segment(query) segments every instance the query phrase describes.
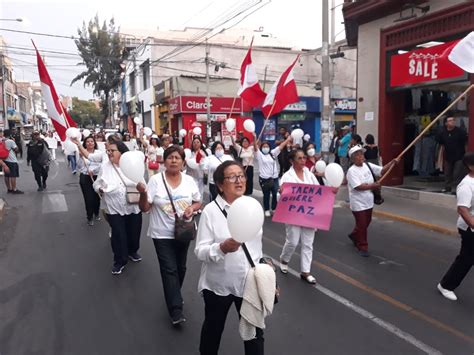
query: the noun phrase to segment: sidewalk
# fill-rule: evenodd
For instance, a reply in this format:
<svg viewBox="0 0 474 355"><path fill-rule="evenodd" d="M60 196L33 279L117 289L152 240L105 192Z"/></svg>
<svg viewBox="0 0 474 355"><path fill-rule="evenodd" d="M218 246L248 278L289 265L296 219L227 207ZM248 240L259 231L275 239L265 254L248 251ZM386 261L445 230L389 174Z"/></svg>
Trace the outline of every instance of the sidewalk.
<svg viewBox="0 0 474 355"><path fill-rule="evenodd" d="M438 194L424 195L414 199L410 196L399 196L399 191L387 187L383 187L382 192L385 202L381 205L374 207L373 216L382 217L415 225L449 235L458 235L456 224L458 215L456 209L456 201L454 196ZM337 199L343 205L349 208L347 187L342 186L338 194Z"/></svg>

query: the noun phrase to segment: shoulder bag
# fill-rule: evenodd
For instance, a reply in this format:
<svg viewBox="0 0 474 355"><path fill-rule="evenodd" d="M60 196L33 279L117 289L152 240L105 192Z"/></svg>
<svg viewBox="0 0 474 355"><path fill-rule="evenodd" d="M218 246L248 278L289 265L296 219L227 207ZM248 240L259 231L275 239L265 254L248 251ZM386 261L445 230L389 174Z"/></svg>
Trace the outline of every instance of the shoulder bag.
<svg viewBox="0 0 474 355"><path fill-rule="evenodd" d="M249 263L252 268L255 268L255 264L244 242L241 245L244 252ZM260 264L267 264L272 267L275 272L276 272L276 268L273 263L271 258L266 257L262 257L259 261ZM276 289L274 301L274 304L278 304L279 298L280 289L277 283L276 285ZM220 207L216 200L214 200L217 206L227 220L227 213L225 210Z"/></svg>
<svg viewBox="0 0 474 355"><path fill-rule="evenodd" d="M163 183L166 189L175 217L175 225L174 234L175 240L182 242L190 242L196 238L196 226L195 222L193 218L189 221L184 220L184 218L180 218L177 213L172 197L168 187L163 172L162 177Z"/></svg>
<svg viewBox="0 0 474 355"><path fill-rule="evenodd" d="M381 187L374 190L371 190L374 196L374 202L376 205L380 205L384 203L384 199L382 196L381 191ZM366 163L366 164L370 171L375 183L377 180L377 179L369 163Z"/></svg>
<svg viewBox="0 0 474 355"><path fill-rule="evenodd" d="M139 204L140 194L139 192L135 186L127 186L121 175L118 171L113 163L111 162L112 165L114 169L118 175L124 185L126 189L126 202L129 204Z"/></svg>

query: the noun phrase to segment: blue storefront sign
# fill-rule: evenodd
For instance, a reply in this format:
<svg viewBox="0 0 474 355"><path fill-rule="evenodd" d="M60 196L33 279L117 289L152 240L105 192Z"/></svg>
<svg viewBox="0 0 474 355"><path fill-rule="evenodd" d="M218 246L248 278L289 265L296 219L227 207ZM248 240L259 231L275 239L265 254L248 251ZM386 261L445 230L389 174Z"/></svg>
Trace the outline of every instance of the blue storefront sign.
<svg viewBox="0 0 474 355"><path fill-rule="evenodd" d="M300 96L300 102L289 105L285 108L285 110L276 115L271 116L262 135L262 139L268 141L273 145L278 136L278 132L279 128L284 127L289 131L297 127L302 129L305 133L311 135L311 141L315 144L318 151L320 150L321 126L320 118L321 116L321 99L318 97L312 97ZM259 133L263 125L264 118L262 113L259 109L253 110L253 117L256 127L257 134Z"/></svg>

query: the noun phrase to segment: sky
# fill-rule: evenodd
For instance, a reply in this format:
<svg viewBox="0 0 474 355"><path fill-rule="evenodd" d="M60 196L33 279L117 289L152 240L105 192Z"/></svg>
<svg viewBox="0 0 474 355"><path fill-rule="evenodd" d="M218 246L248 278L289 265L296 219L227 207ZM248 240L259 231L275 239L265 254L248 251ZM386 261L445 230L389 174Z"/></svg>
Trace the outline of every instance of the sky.
<svg viewBox="0 0 474 355"><path fill-rule="evenodd" d="M88 99L93 98L92 89L84 86L81 81L70 86L71 79L84 70L84 66L76 66L80 61L74 41L68 38L58 38L11 32L5 29L52 34L64 36L77 36L77 29L98 14L100 21L115 19L115 23L123 29L129 28L160 29L160 30L181 29L185 26L204 27L215 24L232 10L259 1L255 0L175 0L171 1L129 0L50 0L46 1L36 0L2 0L0 4L0 34L8 44L9 55L13 63L16 80L38 81L36 59L32 50L31 38L40 50L58 51L63 54L42 53L53 81L59 94ZM322 0L262 0L261 4L269 3L237 24L236 28L258 29L263 26L264 31L296 47L311 49L321 47L321 14ZM344 38L341 7L342 0L335 0L336 29L336 40ZM5 20L15 18L25 19L20 23ZM241 16L228 24L235 23Z"/></svg>

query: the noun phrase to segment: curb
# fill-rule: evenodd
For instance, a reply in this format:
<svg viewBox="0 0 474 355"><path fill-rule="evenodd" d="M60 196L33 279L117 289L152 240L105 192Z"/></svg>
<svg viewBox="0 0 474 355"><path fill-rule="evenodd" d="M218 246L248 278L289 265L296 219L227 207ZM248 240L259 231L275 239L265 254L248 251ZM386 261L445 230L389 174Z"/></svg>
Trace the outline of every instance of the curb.
<svg viewBox="0 0 474 355"><path fill-rule="evenodd" d="M444 227L434 224L429 223L412 218L389 212L373 209L373 216L381 217L410 224L423 228L438 232L444 234L452 236L458 236L458 231ZM343 202L345 207L349 208L349 203Z"/></svg>

